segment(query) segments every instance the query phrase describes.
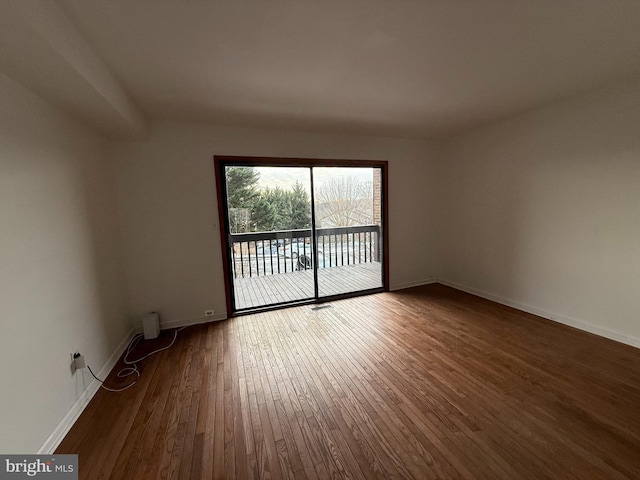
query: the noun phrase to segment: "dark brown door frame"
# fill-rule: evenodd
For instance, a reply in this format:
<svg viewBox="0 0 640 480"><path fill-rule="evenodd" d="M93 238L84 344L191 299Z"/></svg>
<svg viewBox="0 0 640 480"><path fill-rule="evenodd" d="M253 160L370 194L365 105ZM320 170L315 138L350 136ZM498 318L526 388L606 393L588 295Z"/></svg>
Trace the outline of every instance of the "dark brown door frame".
<svg viewBox="0 0 640 480"><path fill-rule="evenodd" d="M376 160L356 160L301 158L263 157L214 155L214 167L216 186L224 279L227 313L227 317L234 315L231 282L231 271L229 267L229 251L227 225L228 221L226 208L226 186L224 181L224 167L229 166L318 167L361 167L380 168L382 173L381 200L383 239L383 282L382 291L389 291L389 257L388 212L388 162ZM303 303L318 303L341 298L345 298L362 295L362 291L330 297L317 298ZM281 305L273 308L282 308ZM271 309L266 306L264 310Z"/></svg>

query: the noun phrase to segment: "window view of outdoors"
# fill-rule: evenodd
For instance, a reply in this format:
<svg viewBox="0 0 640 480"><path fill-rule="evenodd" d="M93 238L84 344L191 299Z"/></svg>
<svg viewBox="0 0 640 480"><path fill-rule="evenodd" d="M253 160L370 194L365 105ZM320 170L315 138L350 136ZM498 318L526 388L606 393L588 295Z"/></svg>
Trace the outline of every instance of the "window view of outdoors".
<svg viewBox="0 0 640 480"><path fill-rule="evenodd" d="M295 184L287 185L283 182L288 173L296 177L307 174L307 185L309 181L307 168L298 172L294 169L279 167L287 172L270 173L269 177L274 178L268 183L261 181L261 171L278 169L278 167L248 167L238 166L226 168L228 199L228 210L231 233L238 233L311 228L311 205L308 185L304 186L301 179L296 178ZM282 177L279 183L278 176Z"/></svg>
<svg viewBox="0 0 640 480"><path fill-rule="evenodd" d="M318 270L317 293L319 297L377 288L382 285L381 268L381 233L380 168L337 168L226 166L225 171L227 194L227 213L229 226L235 309L252 308L313 298L316 294L314 268ZM312 228L312 194L315 208L315 234ZM314 250L313 239L317 244Z"/></svg>

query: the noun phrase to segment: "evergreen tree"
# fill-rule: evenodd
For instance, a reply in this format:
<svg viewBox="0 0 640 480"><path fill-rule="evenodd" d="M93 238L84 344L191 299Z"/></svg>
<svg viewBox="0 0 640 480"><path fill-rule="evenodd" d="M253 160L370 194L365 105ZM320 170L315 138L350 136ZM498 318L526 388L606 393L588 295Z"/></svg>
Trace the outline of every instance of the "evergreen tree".
<svg viewBox="0 0 640 480"><path fill-rule="evenodd" d="M256 171L254 167L234 166L226 168L227 194L227 200L230 208L250 208L258 195L257 184L261 175Z"/></svg>
<svg viewBox="0 0 640 480"><path fill-rule="evenodd" d="M309 228L311 223L310 206L310 200L308 195L301 184L297 183L292 190L285 190L279 187L272 188L267 188L261 192L259 199L255 202L251 211L252 230L259 231L288 230Z"/></svg>
<svg viewBox="0 0 640 480"><path fill-rule="evenodd" d="M234 166L225 168L229 221L232 234L253 231L267 231L300 229L311 228L310 197L301 183L297 182L290 191L277 186L274 188L258 189L260 174L254 167Z"/></svg>
<svg viewBox="0 0 640 480"><path fill-rule="evenodd" d="M296 182L290 194L291 210L291 216L290 221L291 229L303 229L310 228L311 224L311 208L309 196L303 186L300 182Z"/></svg>
<svg viewBox="0 0 640 480"><path fill-rule="evenodd" d="M279 220L280 215L279 210L279 206L275 201L275 196L270 188L268 188L261 192L259 198L254 204L251 211L251 217L252 229L255 231L269 231L278 230Z"/></svg>
<svg viewBox="0 0 640 480"><path fill-rule="evenodd" d="M253 167L236 166L226 167L225 175L226 177L227 201L229 214L229 220L231 232L236 233L246 232L250 230L250 213L255 203L258 199L259 193L257 189L257 185L260 175Z"/></svg>

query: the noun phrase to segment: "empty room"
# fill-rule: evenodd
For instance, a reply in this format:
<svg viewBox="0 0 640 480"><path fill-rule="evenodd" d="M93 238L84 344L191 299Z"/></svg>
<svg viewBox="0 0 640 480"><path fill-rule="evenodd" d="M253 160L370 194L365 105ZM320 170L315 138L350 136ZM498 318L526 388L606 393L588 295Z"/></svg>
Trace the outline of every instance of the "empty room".
<svg viewBox="0 0 640 480"><path fill-rule="evenodd" d="M0 385L0 478L163 479L638 479L640 473L640 2L621 0L514 1L260 0L0 0Z"/></svg>

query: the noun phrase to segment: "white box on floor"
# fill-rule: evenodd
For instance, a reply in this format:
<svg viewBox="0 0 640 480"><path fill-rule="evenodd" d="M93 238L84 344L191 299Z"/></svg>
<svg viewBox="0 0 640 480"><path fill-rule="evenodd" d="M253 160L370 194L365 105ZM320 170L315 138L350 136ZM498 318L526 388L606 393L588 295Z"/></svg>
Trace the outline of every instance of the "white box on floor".
<svg viewBox="0 0 640 480"><path fill-rule="evenodd" d="M143 327L144 339L154 339L158 337L160 331L159 326L159 316L157 312L150 312L149 314L144 316L142 321Z"/></svg>

